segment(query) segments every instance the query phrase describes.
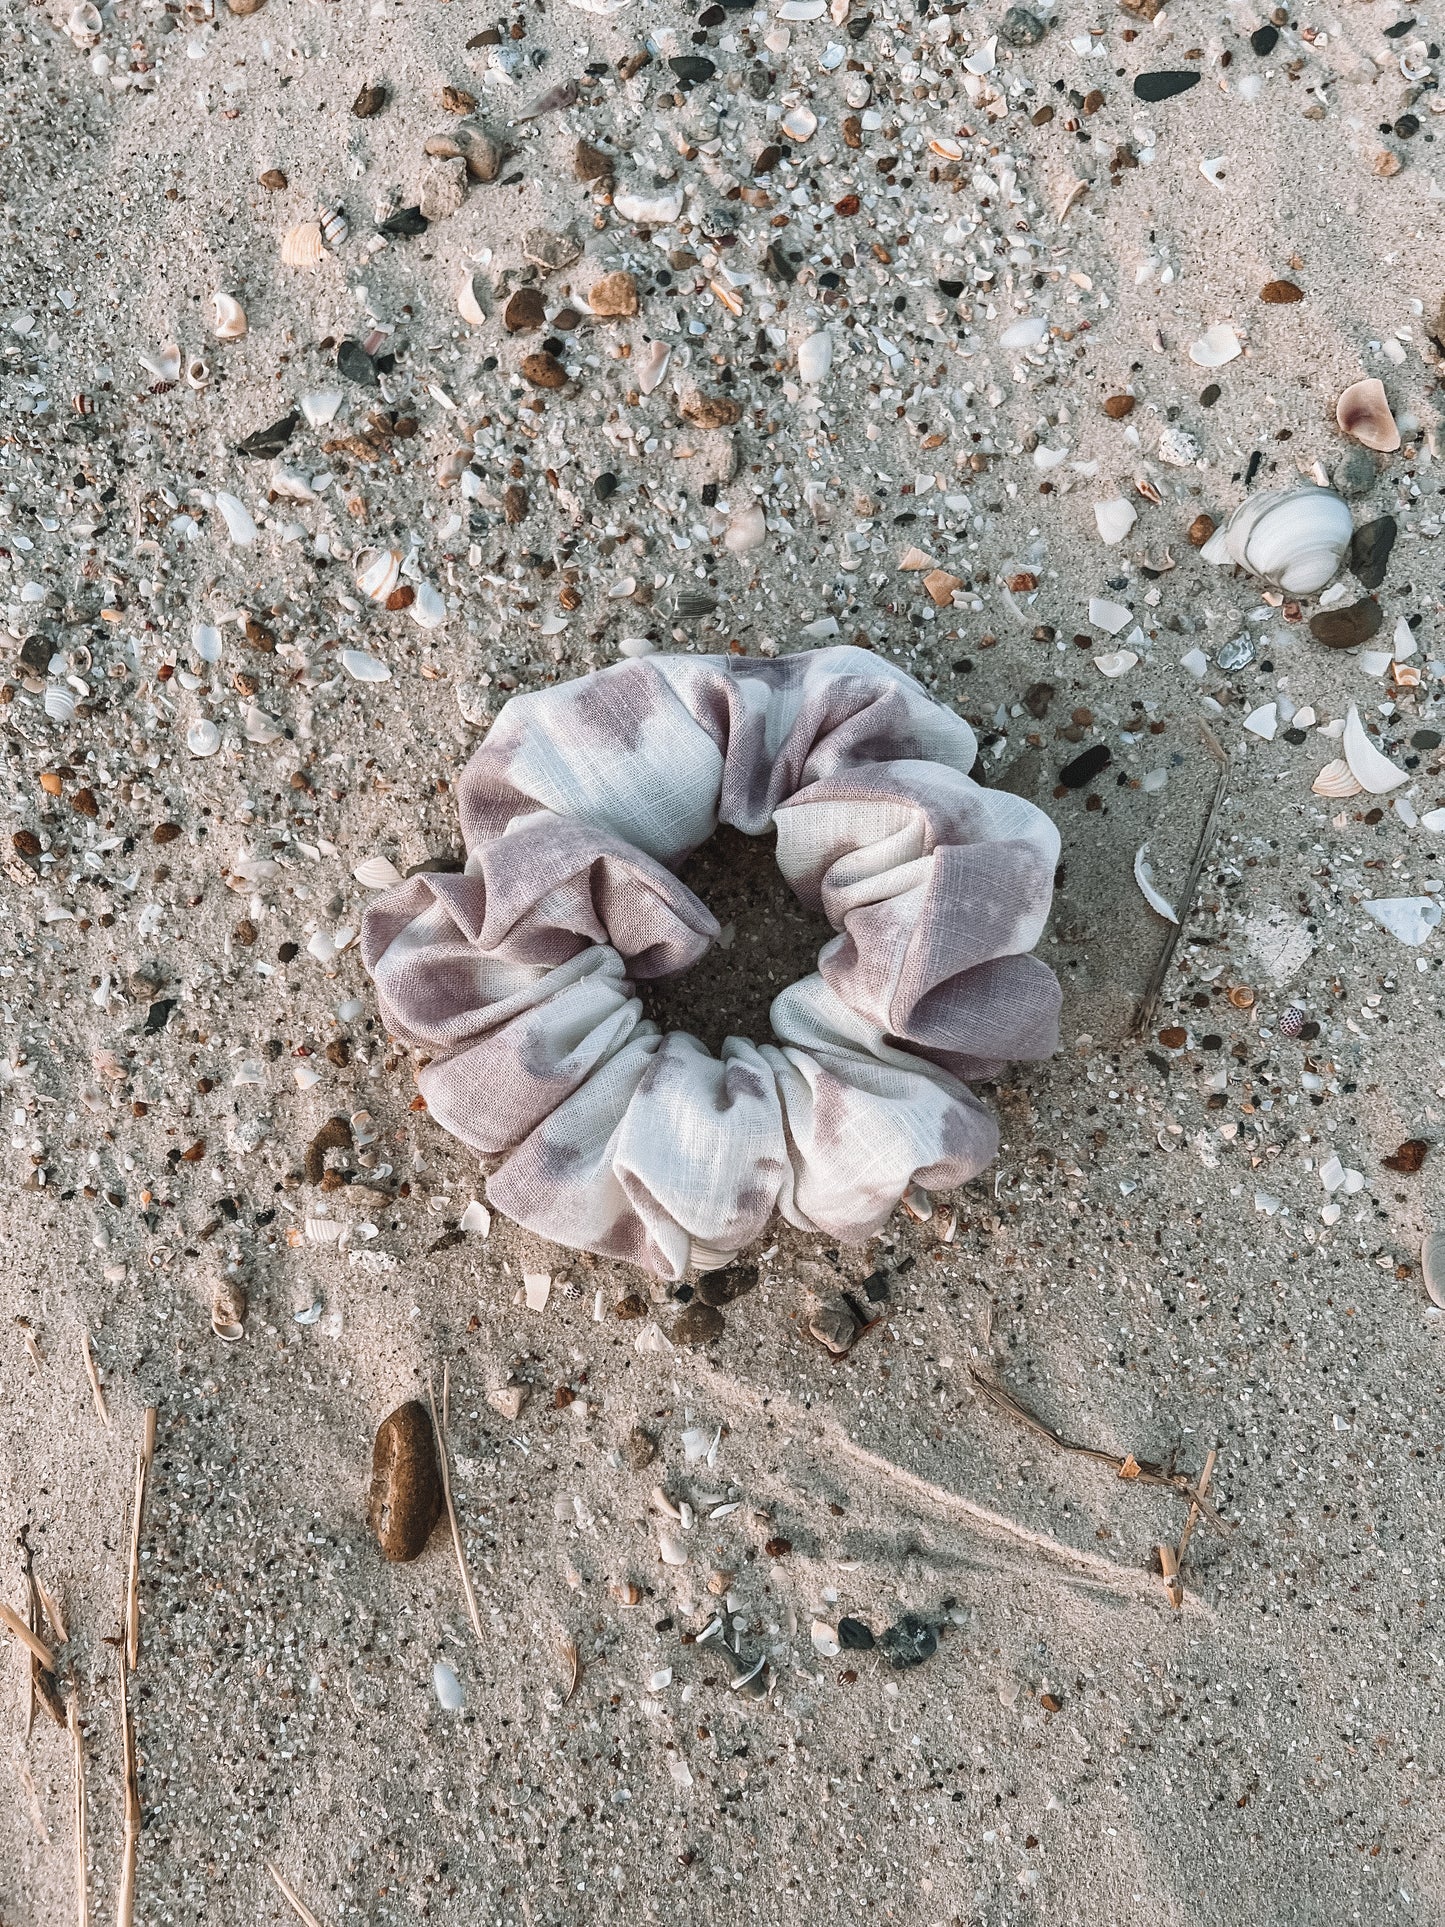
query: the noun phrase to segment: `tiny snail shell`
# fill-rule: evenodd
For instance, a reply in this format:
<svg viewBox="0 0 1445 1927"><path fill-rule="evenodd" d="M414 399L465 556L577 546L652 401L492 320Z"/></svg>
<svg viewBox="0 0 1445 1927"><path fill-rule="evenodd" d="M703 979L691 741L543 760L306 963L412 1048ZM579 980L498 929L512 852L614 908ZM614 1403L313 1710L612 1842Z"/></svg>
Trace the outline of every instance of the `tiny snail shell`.
<svg viewBox="0 0 1445 1927"><path fill-rule="evenodd" d="M225 292L218 292L213 295L214 316L213 331L218 340L237 340L246 334L248 325L245 310L237 298Z"/></svg>
<svg viewBox="0 0 1445 1927"><path fill-rule="evenodd" d="M327 246L333 249L339 248L349 236L349 223L345 214L340 208L322 208L319 217L319 230L322 238Z"/></svg>
<svg viewBox="0 0 1445 1927"><path fill-rule="evenodd" d="M321 228L317 222L306 222L287 231L281 242L281 260L285 266L314 268L324 255Z"/></svg>
<svg viewBox="0 0 1445 1927"><path fill-rule="evenodd" d="M1382 384L1377 378L1368 378L1351 385L1339 396L1335 417L1341 429L1365 447L1377 452L1388 453L1400 449L1401 437Z"/></svg>
<svg viewBox="0 0 1445 1927"><path fill-rule="evenodd" d="M367 548L361 551L356 558L355 579L358 589L371 600L384 603L399 581L401 558L396 550Z"/></svg>
<svg viewBox="0 0 1445 1927"><path fill-rule="evenodd" d="M1203 546L1201 557L1212 565L1232 562L1290 595L1316 594L1335 576L1349 548L1354 529L1348 504L1336 492L1309 484L1281 491L1269 491L1248 499Z"/></svg>
<svg viewBox="0 0 1445 1927"><path fill-rule="evenodd" d="M216 1336L227 1343L239 1341L244 1335L244 1327L248 1309L248 1297L244 1285L237 1279L227 1279L218 1286L213 1298L211 1310L211 1326Z"/></svg>
<svg viewBox="0 0 1445 1927"><path fill-rule="evenodd" d="M198 356L188 359L185 370L185 377L188 384L192 389L200 390L208 386L211 378L211 367L203 358Z"/></svg>
<svg viewBox="0 0 1445 1927"><path fill-rule="evenodd" d="M103 28L103 21L100 12L89 0L81 0L81 4L76 5L67 18L65 31L76 47L83 50L93 47L99 42Z"/></svg>

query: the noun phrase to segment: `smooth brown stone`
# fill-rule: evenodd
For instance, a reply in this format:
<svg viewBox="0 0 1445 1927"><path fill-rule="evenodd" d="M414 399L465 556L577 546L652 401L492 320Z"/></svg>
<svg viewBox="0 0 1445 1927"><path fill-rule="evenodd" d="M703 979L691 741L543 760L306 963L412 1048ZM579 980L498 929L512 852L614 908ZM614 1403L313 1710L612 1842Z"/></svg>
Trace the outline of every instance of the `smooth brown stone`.
<svg viewBox="0 0 1445 1927"><path fill-rule="evenodd" d="M1286 280L1272 280L1261 289L1260 298L1266 303L1274 305L1288 305L1298 303L1304 299L1304 292L1295 284Z"/></svg>
<svg viewBox="0 0 1445 1927"><path fill-rule="evenodd" d="M1310 621L1310 633L1328 649L1345 649L1355 647L1370 639L1381 627L1384 617L1382 606L1370 596L1345 608L1318 612Z"/></svg>
<svg viewBox="0 0 1445 1927"><path fill-rule="evenodd" d="M534 331L544 325L546 318L545 304L541 292L536 287L520 287L509 297L503 312L503 326L511 333Z"/></svg>
<svg viewBox="0 0 1445 1927"><path fill-rule="evenodd" d="M422 1552L440 1516L443 1500L433 1427L428 1409L417 1400L409 1400L384 1419L376 1435L367 1519L385 1558L396 1563L413 1560Z"/></svg>
<svg viewBox="0 0 1445 1927"><path fill-rule="evenodd" d="M670 1334L673 1344L695 1347L710 1344L721 1338L726 1328L722 1312L694 1298L684 1309L674 1323Z"/></svg>

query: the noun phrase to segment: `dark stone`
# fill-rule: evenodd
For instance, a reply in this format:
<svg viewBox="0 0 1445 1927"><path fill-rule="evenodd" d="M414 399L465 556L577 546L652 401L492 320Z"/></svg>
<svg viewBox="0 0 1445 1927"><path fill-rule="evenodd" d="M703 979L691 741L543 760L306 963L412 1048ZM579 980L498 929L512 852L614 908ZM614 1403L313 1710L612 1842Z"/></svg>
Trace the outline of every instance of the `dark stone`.
<svg viewBox="0 0 1445 1927"><path fill-rule="evenodd" d="M716 72L716 66L711 60L698 56L679 55L669 59L669 66L683 87L688 89L705 83L713 78Z"/></svg>
<svg viewBox="0 0 1445 1927"><path fill-rule="evenodd" d="M937 284L939 292L949 299L956 299L962 294L964 285L962 281L950 279L940 279Z"/></svg>
<svg viewBox="0 0 1445 1927"><path fill-rule="evenodd" d="M1396 520L1387 515L1361 525L1355 529L1349 549L1349 567L1364 587L1373 590L1379 588L1384 581L1390 557L1398 532Z"/></svg>
<svg viewBox="0 0 1445 1927"><path fill-rule="evenodd" d="M938 1643L935 1629L917 1615L909 1613L902 1616L897 1624L887 1629L882 1637L881 1644L894 1670L905 1670L921 1665L936 1652Z"/></svg>
<svg viewBox="0 0 1445 1927"><path fill-rule="evenodd" d="M1408 112L1398 117L1394 123L1393 128L1394 133L1398 138L1407 139L1411 138L1419 131L1420 125L1419 118Z"/></svg>
<svg viewBox="0 0 1445 1927"><path fill-rule="evenodd" d="M1266 56L1273 51L1279 40L1279 29L1271 24L1265 24L1254 30L1250 36L1250 43L1253 50L1258 56Z"/></svg>
<svg viewBox="0 0 1445 1927"><path fill-rule="evenodd" d="M733 1265L717 1271L703 1274L696 1284L696 1297L702 1305L718 1308L726 1306L755 1289L759 1280L756 1266L744 1265Z"/></svg>
<svg viewBox="0 0 1445 1927"><path fill-rule="evenodd" d="M845 1650L863 1652L872 1650L876 1642L871 1628L864 1622L854 1617L843 1617L838 1624L837 1631L840 1646Z"/></svg>
<svg viewBox="0 0 1445 1927"><path fill-rule="evenodd" d="M1358 646L1373 637L1381 627L1384 618L1381 606L1373 597L1367 597L1345 608L1318 612L1310 621L1310 630L1314 638L1330 649L1346 649Z"/></svg>
<svg viewBox="0 0 1445 1927"><path fill-rule="evenodd" d="M175 1008L175 1000L167 998L154 1001L149 1006L143 1027L145 1033L156 1033L165 1029Z"/></svg>
<svg viewBox="0 0 1445 1927"><path fill-rule="evenodd" d="M300 420L299 412L293 411L268 427L255 431L236 445L236 452L243 457L275 459L284 450Z"/></svg>
<svg viewBox="0 0 1445 1927"><path fill-rule="evenodd" d="M378 232L392 238L400 238L416 236L426 232L429 224L418 206L408 206L397 210L379 225Z"/></svg>
<svg viewBox="0 0 1445 1927"><path fill-rule="evenodd" d="M346 338L337 346L336 363L339 373L352 382L365 386L378 386L378 380L374 362L355 338Z"/></svg>
<svg viewBox="0 0 1445 1927"><path fill-rule="evenodd" d="M869 1303L877 1305L888 1301L890 1286L887 1274L881 1271L876 1271L863 1281L862 1290Z"/></svg>
<svg viewBox="0 0 1445 1927"><path fill-rule="evenodd" d="M1001 25L1002 36L1010 44L1016 47L1039 45L1047 31L1047 23L1021 6L1011 6L1004 15Z"/></svg>
<svg viewBox="0 0 1445 1927"><path fill-rule="evenodd" d="M1037 721L1044 717L1055 694L1055 685L1046 681L1039 681L1030 685L1024 696L1024 706L1028 714Z"/></svg>
<svg viewBox="0 0 1445 1927"><path fill-rule="evenodd" d="M1135 96L1144 102L1161 102L1190 90L1200 82L1201 74L1196 70L1158 70L1137 75L1132 86Z"/></svg>
<svg viewBox="0 0 1445 1927"><path fill-rule="evenodd" d="M387 89L379 83L368 83L361 88L353 102L351 111L354 116L361 119L372 118L380 112L387 100Z"/></svg>
<svg viewBox="0 0 1445 1927"><path fill-rule="evenodd" d="M704 1346L715 1342L723 1336L726 1326L721 1310L698 1300L688 1306L674 1322L670 1335L673 1344L694 1347Z"/></svg>
<svg viewBox="0 0 1445 1927"><path fill-rule="evenodd" d="M443 1499L433 1425L427 1408L417 1400L408 1400L381 1423L375 1439L367 1519L385 1558L396 1563L413 1560L422 1552L442 1511Z"/></svg>
<svg viewBox="0 0 1445 1927"><path fill-rule="evenodd" d="M595 478L593 484L593 491L598 500L607 501L615 494L618 484L618 477L612 471L604 471Z"/></svg>
<svg viewBox="0 0 1445 1927"><path fill-rule="evenodd" d="M1059 782L1069 789L1082 789L1094 780L1112 762L1112 753L1107 744L1099 743L1090 746L1059 770Z"/></svg>
<svg viewBox="0 0 1445 1927"><path fill-rule="evenodd" d="M777 241L768 246L763 257L762 265L771 278L791 285L797 281L797 267Z"/></svg>
<svg viewBox="0 0 1445 1927"><path fill-rule="evenodd" d="M1441 733L1433 729L1423 728L1414 732L1410 740L1413 748L1424 751L1432 750L1440 746L1442 739Z"/></svg>
<svg viewBox="0 0 1445 1927"><path fill-rule="evenodd" d="M762 63L754 63L748 70L745 76L745 84L749 93L755 100L762 101L767 99L771 93L774 77L771 71Z"/></svg>
<svg viewBox="0 0 1445 1927"><path fill-rule="evenodd" d="M640 1426L633 1426L630 1431L623 1447L625 1457L631 1470L640 1472L657 1457L657 1443L655 1437Z"/></svg>
<svg viewBox="0 0 1445 1927"><path fill-rule="evenodd" d="M1289 743L1293 746L1301 746L1307 739L1307 732L1295 727L1291 727L1282 732L1282 740Z"/></svg>
<svg viewBox="0 0 1445 1927"><path fill-rule="evenodd" d="M1212 408L1218 401L1222 392L1220 385L1215 383L1209 383L1202 392L1199 399L1202 406L1206 408Z"/></svg>

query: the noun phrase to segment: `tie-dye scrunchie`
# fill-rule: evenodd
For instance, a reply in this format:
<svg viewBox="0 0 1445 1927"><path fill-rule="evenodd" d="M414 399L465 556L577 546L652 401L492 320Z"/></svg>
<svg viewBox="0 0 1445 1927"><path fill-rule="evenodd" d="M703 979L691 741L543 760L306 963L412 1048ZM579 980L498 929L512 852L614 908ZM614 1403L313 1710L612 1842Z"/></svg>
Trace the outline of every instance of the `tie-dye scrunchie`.
<svg viewBox="0 0 1445 1927"><path fill-rule="evenodd" d="M478 1153L505 1158L486 1183L491 1204L556 1243L628 1260L666 1279L725 1262L762 1234L775 1208L792 1225L852 1243L876 1233L911 1184L947 1190L974 1176L995 1155L998 1128L964 1083L1056 1048L1059 990L1051 970L1029 955L1046 919L1060 840L1052 823L1026 800L973 783L974 733L901 670L866 651L840 646L775 660L655 654L509 701L459 782L466 871L419 874L389 890L367 910L362 944L388 1030L429 1055L419 1085L434 1118ZM728 1038L720 1061L687 1033L661 1034L632 993L632 981L663 977L696 961L720 932L714 917L672 872L722 821L754 837L776 828L778 865L795 894L840 932L820 952L817 972L783 991L770 1006L774 1043Z"/></svg>

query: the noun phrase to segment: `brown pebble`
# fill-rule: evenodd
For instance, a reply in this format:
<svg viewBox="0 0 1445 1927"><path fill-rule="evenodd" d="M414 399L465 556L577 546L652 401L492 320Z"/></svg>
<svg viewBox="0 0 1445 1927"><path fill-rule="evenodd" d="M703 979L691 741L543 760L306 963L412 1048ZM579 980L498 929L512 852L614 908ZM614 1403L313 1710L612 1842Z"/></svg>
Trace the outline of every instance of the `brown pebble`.
<svg viewBox="0 0 1445 1927"><path fill-rule="evenodd" d="M646 1468L657 1457L657 1440L641 1426L633 1426L629 1432L623 1448L624 1456L630 1469L637 1472Z"/></svg>
<svg viewBox="0 0 1445 1927"><path fill-rule="evenodd" d="M63 792L63 779L58 771L51 770L40 773L39 781L41 789L49 796L60 796Z"/></svg>
<svg viewBox="0 0 1445 1927"><path fill-rule="evenodd" d="M1182 1026L1168 1026L1158 1032L1158 1042L1166 1049L1182 1049L1187 1041L1187 1031Z"/></svg>
<svg viewBox="0 0 1445 1927"><path fill-rule="evenodd" d="M1414 1174L1420 1170L1430 1148L1429 1141L1418 1138L1403 1141L1395 1152L1382 1158L1382 1167L1400 1174Z"/></svg>
<svg viewBox="0 0 1445 1927"><path fill-rule="evenodd" d="M704 1304L720 1308L728 1305L756 1288L758 1281L757 1268L750 1265L732 1265L718 1271L703 1274L696 1285L696 1297Z"/></svg>
<svg viewBox="0 0 1445 1927"><path fill-rule="evenodd" d="M353 1143L353 1134L349 1120L344 1116L336 1115L323 1124L307 1145L304 1155L304 1168L307 1183L315 1185L321 1183L326 1173L325 1159L327 1152L335 1150L351 1150Z"/></svg>
<svg viewBox="0 0 1445 1927"><path fill-rule="evenodd" d="M506 1384L487 1392L488 1404L511 1423L519 1419L530 1392L529 1386L510 1379Z"/></svg>
<svg viewBox="0 0 1445 1927"><path fill-rule="evenodd" d="M258 177L258 183L269 191L276 192L285 190L289 184L287 176L284 171L278 168L264 170Z"/></svg>
<svg viewBox="0 0 1445 1927"><path fill-rule="evenodd" d="M766 1540L764 1546L765 1554L771 1558L779 1558L788 1556L793 1551L792 1542L784 1536L774 1536Z"/></svg>
<svg viewBox="0 0 1445 1927"><path fill-rule="evenodd" d="M648 1315L650 1308L647 1299L637 1292L630 1292L613 1306L613 1315L620 1320L629 1321L644 1318Z"/></svg>
<svg viewBox="0 0 1445 1927"><path fill-rule="evenodd" d="M841 1294L830 1294L811 1308L807 1328L810 1335L835 1357L841 1357L850 1349L858 1334L857 1321L850 1307Z"/></svg>
<svg viewBox="0 0 1445 1927"><path fill-rule="evenodd" d="M414 1398L401 1405L382 1422L375 1439L367 1520L385 1558L396 1563L414 1559L422 1552L442 1512L443 1501L433 1427L427 1408Z"/></svg>
<svg viewBox="0 0 1445 1927"><path fill-rule="evenodd" d="M444 111L460 116L471 113L478 105L477 97L466 90L452 85L447 85L442 88L441 101Z"/></svg>
<svg viewBox="0 0 1445 1927"><path fill-rule="evenodd" d="M587 182L611 178L615 171L615 164L612 156L584 140L578 140L574 154L574 171L579 180Z"/></svg>
<svg viewBox="0 0 1445 1927"><path fill-rule="evenodd" d="M1056 1713L1062 1710L1063 1701L1050 1692L1042 1692L1039 1697L1039 1706L1048 1713Z"/></svg>
<svg viewBox="0 0 1445 1927"><path fill-rule="evenodd" d="M39 858L42 853L42 845L36 833L28 829L23 829L14 833L12 837L12 844L17 854L24 858L33 859Z"/></svg>
<svg viewBox="0 0 1445 1927"><path fill-rule="evenodd" d="M526 356L522 361L520 371L524 379L535 387L553 390L564 387L567 380L566 370L560 361L552 354L544 351Z"/></svg>
<svg viewBox="0 0 1445 1927"><path fill-rule="evenodd" d="M1210 539L1215 531L1215 523L1208 514L1200 513L1190 524L1187 533L1187 538L1193 547L1202 548Z"/></svg>
<svg viewBox="0 0 1445 1927"><path fill-rule="evenodd" d="M334 1067L343 1068L349 1064L351 1052L350 1041L342 1037L328 1042L325 1053L327 1059Z"/></svg>
<svg viewBox="0 0 1445 1927"><path fill-rule="evenodd" d="M511 333L532 331L544 326L546 318L545 302L539 289L529 286L516 289L509 298L503 311L503 326Z"/></svg>
<svg viewBox="0 0 1445 1927"><path fill-rule="evenodd" d="M1400 156L1389 150L1383 150L1376 154L1371 163L1371 170L1374 175L1381 178L1389 178L1399 173L1403 164Z"/></svg>
<svg viewBox="0 0 1445 1927"><path fill-rule="evenodd" d="M698 429L713 430L735 425L741 418L742 405L734 399L695 392L684 399L679 408L684 420Z"/></svg>
<svg viewBox="0 0 1445 1927"><path fill-rule="evenodd" d="M87 787L78 790L70 800L72 808L80 814L93 819L99 817L99 804L94 792Z"/></svg>
<svg viewBox="0 0 1445 1927"><path fill-rule="evenodd" d="M259 11L265 0L227 0L228 9L232 14L243 17L251 15Z"/></svg>
<svg viewBox="0 0 1445 1927"><path fill-rule="evenodd" d="M683 1310L674 1322L670 1335L673 1344L694 1347L704 1346L715 1342L723 1336L726 1328L723 1312L694 1298Z"/></svg>
<svg viewBox="0 0 1445 1927"><path fill-rule="evenodd" d="M619 270L605 276L593 285L588 294L588 303L594 315L609 319L635 316L638 311L638 292L636 280L631 273Z"/></svg>
<svg viewBox="0 0 1445 1927"><path fill-rule="evenodd" d="M499 176L508 151L504 145L476 123L460 122L452 132L471 179L484 183L494 182Z"/></svg>
<svg viewBox="0 0 1445 1927"><path fill-rule="evenodd" d="M1260 297L1264 302L1274 305L1287 305L1301 302L1304 297L1303 290L1289 280L1271 280L1261 290Z"/></svg>
<svg viewBox="0 0 1445 1927"><path fill-rule="evenodd" d="M387 91L384 85L377 83L367 83L361 88L352 104L352 113L356 118L365 119L375 117L386 103Z"/></svg>
<svg viewBox="0 0 1445 1927"><path fill-rule="evenodd" d="M856 149L862 147L862 119L856 115L849 115L843 119L840 130L846 147Z"/></svg>
<svg viewBox="0 0 1445 1927"><path fill-rule="evenodd" d="M1133 410L1136 404L1136 397L1122 393L1109 396L1103 403L1104 412L1109 418L1117 420L1127 417Z"/></svg>
<svg viewBox="0 0 1445 1927"><path fill-rule="evenodd" d="M511 483L503 490L503 505L506 522L510 525L516 526L526 518L529 510L529 497L526 488L516 483Z"/></svg>
<svg viewBox="0 0 1445 1927"><path fill-rule="evenodd" d="M178 839L182 833L181 825L172 821L168 821L157 824L152 831L152 842L157 845L164 845Z"/></svg>
<svg viewBox="0 0 1445 1927"><path fill-rule="evenodd" d="M1348 649L1368 641L1381 627L1384 617L1382 606L1373 597L1367 597L1349 606L1321 611L1311 618L1309 626L1312 635L1328 649Z"/></svg>
<svg viewBox="0 0 1445 1927"><path fill-rule="evenodd" d="M248 918L241 918L233 928L233 941L245 948L253 947L258 937L257 926Z"/></svg>

